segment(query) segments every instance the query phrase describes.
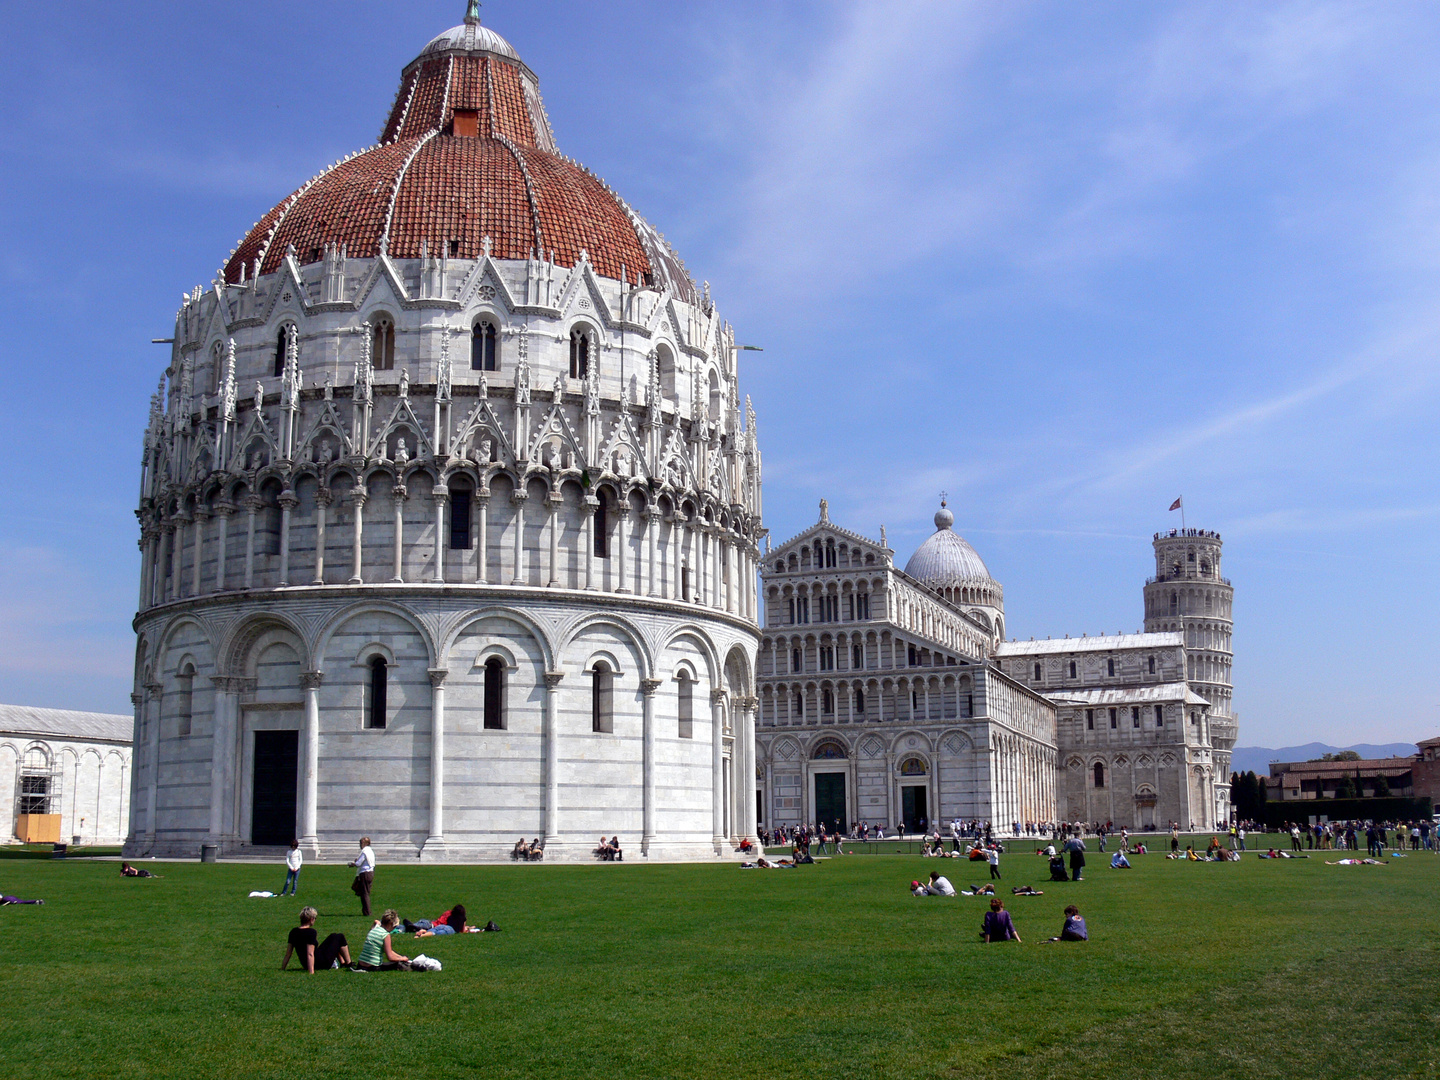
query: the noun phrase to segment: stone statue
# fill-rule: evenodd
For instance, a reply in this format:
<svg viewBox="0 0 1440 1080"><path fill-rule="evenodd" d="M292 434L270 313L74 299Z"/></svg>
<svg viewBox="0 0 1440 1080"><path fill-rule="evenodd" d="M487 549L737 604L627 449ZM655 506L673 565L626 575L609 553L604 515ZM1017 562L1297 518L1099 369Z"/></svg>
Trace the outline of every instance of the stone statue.
<svg viewBox="0 0 1440 1080"><path fill-rule="evenodd" d="M397 445L395 453L395 458L396 462L403 465L409 461L410 456L404 436L400 436L397 440Z"/></svg>
<svg viewBox="0 0 1440 1080"><path fill-rule="evenodd" d="M408 367L401 369L399 384L399 395L402 399L408 398L409 382Z"/></svg>
<svg viewBox="0 0 1440 1080"><path fill-rule="evenodd" d="M255 383L254 402L254 406L257 412L263 410L264 390L263 384L259 380Z"/></svg>
<svg viewBox="0 0 1440 1080"><path fill-rule="evenodd" d="M820 523L829 523L828 500L822 497L819 502L820 516Z"/></svg>
<svg viewBox="0 0 1440 1080"><path fill-rule="evenodd" d="M333 373L327 373L325 378L324 389L324 400L329 401L333 399L334 384Z"/></svg>

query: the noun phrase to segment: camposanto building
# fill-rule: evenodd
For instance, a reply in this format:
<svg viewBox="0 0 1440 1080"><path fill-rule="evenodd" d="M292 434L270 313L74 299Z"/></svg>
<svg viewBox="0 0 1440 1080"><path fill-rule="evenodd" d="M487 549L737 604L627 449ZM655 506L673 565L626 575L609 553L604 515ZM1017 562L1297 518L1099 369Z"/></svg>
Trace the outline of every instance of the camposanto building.
<svg viewBox="0 0 1440 1080"><path fill-rule="evenodd" d="M480 25L473 4L463 24L433 39L406 68L379 142L311 178L251 228L210 286L186 296L146 434L140 508L142 567L135 674L135 761L129 854L192 855L207 842L226 854L265 851L296 836L311 854L348 856L361 832L386 856L443 860L499 856L520 836L545 838L548 858L585 857L602 830L650 857L713 858L755 831L753 663L758 635L753 584L761 528L760 461L753 410L740 404L734 335L658 233L598 178L556 150L534 75L505 40Z"/></svg>

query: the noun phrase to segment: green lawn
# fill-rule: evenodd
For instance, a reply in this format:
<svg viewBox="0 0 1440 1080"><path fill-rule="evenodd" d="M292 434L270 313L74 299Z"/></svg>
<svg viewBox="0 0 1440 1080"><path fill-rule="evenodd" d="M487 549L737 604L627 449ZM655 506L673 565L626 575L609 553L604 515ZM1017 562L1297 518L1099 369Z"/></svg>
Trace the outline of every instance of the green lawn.
<svg viewBox="0 0 1440 1080"><path fill-rule="evenodd" d="M429 917L458 900L504 933L400 942L400 951L438 956L444 972L281 974L279 956L301 901L319 907L321 935L341 929L357 944L366 929L344 867L307 866L299 901L247 899L249 889L279 889L283 867L146 863L161 880L120 879L116 862L16 860L0 863L0 892L46 898L45 907L1 907L0 1061L13 1077L790 1077L1276 1077L1436 1077L1437 945L1433 927L1440 859L1422 852L1384 867L1327 867L1322 860L1188 864L1141 856L1132 872L1110 871L1093 851L1084 883L1048 885L1042 858L1012 853L1003 860L1004 886L1034 883L1046 896L1007 899L1025 944L979 945L982 899L912 899L905 884L938 865L961 887L982 880L983 866L897 855L847 856L796 870L744 871L729 866L543 865L447 868L381 865L375 910L392 905L411 918ZM1086 915L1093 940L1083 945L1043 945L1071 901Z"/></svg>

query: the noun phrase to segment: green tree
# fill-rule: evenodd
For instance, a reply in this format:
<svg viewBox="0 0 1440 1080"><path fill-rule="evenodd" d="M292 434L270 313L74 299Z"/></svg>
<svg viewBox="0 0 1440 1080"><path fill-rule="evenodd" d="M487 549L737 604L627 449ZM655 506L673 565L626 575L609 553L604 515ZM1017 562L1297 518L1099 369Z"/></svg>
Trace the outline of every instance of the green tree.
<svg viewBox="0 0 1440 1080"><path fill-rule="evenodd" d="M1346 774L1341 777L1336 787L1334 797L1338 799L1352 799L1357 796L1354 781L1350 775Z"/></svg>
<svg viewBox="0 0 1440 1080"><path fill-rule="evenodd" d="M1383 798L1391 796L1391 790L1389 785L1388 778L1382 774L1375 777L1373 783L1373 793L1375 798Z"/></svg>

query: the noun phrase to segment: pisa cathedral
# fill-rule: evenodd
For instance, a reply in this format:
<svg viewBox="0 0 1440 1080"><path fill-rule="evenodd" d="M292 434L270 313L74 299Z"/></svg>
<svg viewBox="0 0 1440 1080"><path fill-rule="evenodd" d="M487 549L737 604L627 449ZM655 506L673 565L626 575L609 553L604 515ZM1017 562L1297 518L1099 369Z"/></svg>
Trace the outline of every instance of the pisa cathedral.
<svg viewBox="0 0 1440 1080"><path fill-rule="evenodd" d="M953 819L992 822L1001 833L1059 819L1111 823L1133 829L1210 828L1229 817L1229 760L1238 725L1231 711L1231 584L1221 576L1221 537L1203 530L1176 530L1153 537L1156 573L1144 586L1144 633L1024 642L1007 637L1002 590L972 546L953 531L954 515L942 502L933 533L899 570L882 528L879 542L835 526L823 501L819 522L764 556L760 571L766 620L758 660L758 813L766 826L860 821L913 831Z"/></svg>
<svg viewBox="0 0 1440 1080"><path fill-rule="evenodd" d="M557 150L534 75L505 40L481 25L473 2L463 24L435 37L405 69L378 143L326 168L260 219L209 285L186 296L147 428L139 508L142 558L134 680L135 746L128 855L192 856L207 843L224 855L270 852L296 837L311 856L348 858L364 832L383 857L449 860L501 857L520 836L545 838L548 859L586 858L599 832L622 834L635 855L711 859L754 833L755 571L761 528L761 465L753 410L740 404L735 335L657 231L596 176Z"/></svg>

